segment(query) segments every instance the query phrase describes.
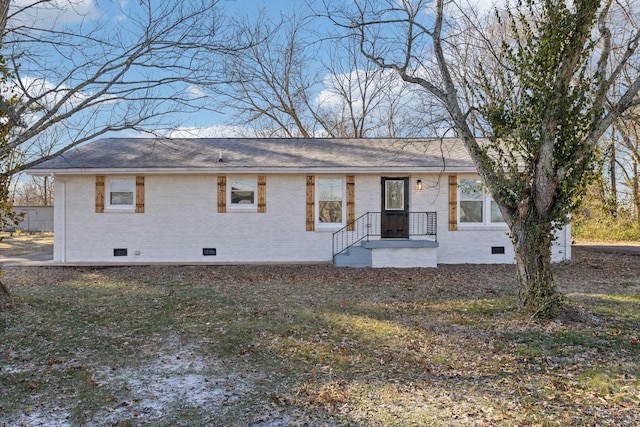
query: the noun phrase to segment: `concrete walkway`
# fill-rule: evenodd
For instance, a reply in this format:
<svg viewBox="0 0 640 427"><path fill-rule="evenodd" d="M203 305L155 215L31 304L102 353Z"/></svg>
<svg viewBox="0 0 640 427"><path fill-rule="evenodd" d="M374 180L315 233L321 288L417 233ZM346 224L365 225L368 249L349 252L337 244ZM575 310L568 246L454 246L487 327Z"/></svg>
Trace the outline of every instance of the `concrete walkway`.
<svg viewBox="0 0 640 427"><path fill-rule="evenodd" d="M574 244L571 248L581 248L585 249L617 254L640 255L640 241L636 245L635 242L627 244L629 242L625 242L621 244L609 243L605 244L597 242L584 242L586 243L580 242L581 243Z"/></svg>
<svg viewBox="0 0 640 427"><path fill-rule="evenodd" d="M0 263L2 267L23 266L40 266L53 265L53 250L49 250L47 251L38 252L27 254L17 255L8 257L4 257L0 256Z"/></svg>

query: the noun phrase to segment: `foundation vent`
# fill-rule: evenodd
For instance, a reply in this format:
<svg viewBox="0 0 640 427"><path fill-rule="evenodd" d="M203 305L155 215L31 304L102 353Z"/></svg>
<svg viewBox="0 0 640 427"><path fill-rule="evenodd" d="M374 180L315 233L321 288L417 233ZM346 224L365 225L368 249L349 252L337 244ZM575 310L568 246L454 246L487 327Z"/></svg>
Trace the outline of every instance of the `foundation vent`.
<svg viewBox="0 0 640 427"><path fill-rule="evenodd" d="M117 257L118 256L127 256L128 254L128 250L125 248L114 248L113 251L113 256Z"/></svg>

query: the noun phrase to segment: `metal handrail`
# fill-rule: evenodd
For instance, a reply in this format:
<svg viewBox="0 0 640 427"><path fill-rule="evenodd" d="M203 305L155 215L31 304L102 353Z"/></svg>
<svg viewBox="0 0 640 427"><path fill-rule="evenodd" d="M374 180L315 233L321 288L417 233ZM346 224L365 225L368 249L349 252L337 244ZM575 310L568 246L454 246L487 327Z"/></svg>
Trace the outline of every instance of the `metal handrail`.
<svg viewBox="0 0 640 427"><path fill-rule="evenodd" d="M381 216L381 212L367 212L356 219L339 230L333 233L332 241L334 257L363 240L369 241L370 236L381 236L380 226ZM437 242L437 212L408 212L409 218L409 236L424 236L433 237Z"/></svg>

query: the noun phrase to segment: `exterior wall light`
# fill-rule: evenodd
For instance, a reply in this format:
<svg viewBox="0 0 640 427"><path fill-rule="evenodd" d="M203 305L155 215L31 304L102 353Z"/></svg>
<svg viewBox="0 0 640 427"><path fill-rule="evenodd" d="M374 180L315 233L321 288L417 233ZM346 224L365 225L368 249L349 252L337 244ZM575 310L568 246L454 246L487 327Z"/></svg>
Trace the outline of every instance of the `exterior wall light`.
<svg viewBox="0 0 640 427"><path fill-rule="evenodd" d="M422 180L420 179L419 178L416 182L416 190L421 190L423 189L422 184Z"/></svg>

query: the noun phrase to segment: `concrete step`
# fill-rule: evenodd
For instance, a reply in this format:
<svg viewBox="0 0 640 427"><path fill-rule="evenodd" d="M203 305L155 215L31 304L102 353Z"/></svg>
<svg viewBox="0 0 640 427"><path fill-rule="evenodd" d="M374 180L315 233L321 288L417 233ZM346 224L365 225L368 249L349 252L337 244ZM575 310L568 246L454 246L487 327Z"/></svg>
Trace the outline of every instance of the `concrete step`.
<svg viewBox="0 0 640 427"><path fill-rule="evenodd" d="M337 255L334 260L334 265L341 267L354 267L359 268L372 266L372 259L371 250L370 250L358 245L359 246L353 246L347 249L347 251Z"/></svg>

